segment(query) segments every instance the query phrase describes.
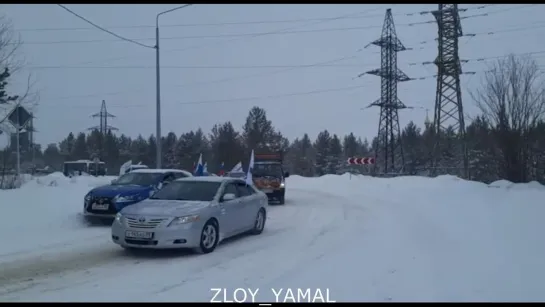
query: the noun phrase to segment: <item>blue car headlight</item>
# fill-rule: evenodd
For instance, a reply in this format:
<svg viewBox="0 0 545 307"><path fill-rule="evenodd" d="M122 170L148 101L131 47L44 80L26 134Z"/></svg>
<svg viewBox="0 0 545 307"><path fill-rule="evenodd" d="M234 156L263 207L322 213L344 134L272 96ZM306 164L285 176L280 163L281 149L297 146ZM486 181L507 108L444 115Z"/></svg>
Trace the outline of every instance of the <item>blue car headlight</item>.
<svg viewBox="0 0 545 307"><path fill-rule="evenodd" d="M128 195L124 196L118 195L112 200L116 203L118 203L131 202L139 200L138 195Z"/></svg>
<svg viewBox="0 0 545 307"><path fill-rule="evenodd" d="M89 194L85 195L84 200L86 203L90 202L92 197L91 194L92 193L87 193Z"/></svg>

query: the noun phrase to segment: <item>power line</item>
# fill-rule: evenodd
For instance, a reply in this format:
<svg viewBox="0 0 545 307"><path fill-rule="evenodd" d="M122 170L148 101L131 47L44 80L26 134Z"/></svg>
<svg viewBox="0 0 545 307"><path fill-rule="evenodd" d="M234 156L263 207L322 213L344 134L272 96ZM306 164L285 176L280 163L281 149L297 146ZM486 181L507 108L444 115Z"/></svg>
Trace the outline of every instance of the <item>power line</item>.
<svg viewBox="0 0 545 307"><path fill-rule="evenodd" d="M324 32L349 31L352 30L365 30L381 28L383 26L375 25L370 26L343 27L337 28L329 28L306 30L296 30L277 32L269 32L271 31L250 33L232 34L202 35L166 37L162 37L161 40L174 40L197 39L239 37L247 37L267 35L277 35L302 34ZM97 39L91 40L71 40L49 41L45 41L25 42L25 44L36 44L40 45L45 44L74 44L97 43L108 43L119 42L119 40ZM397 26L412 26L430 24L436 23L433 19L428 21L400 24ZM131 41L146 41L155 40L155 37L148 37L144 38L132 38ZM480 15L475 15L463 17L461 18L469 18L486 16L486 14L478 14Z"/></svg>
<svg viewBox="0 0 545 307"><path fill-rule="evenodd" d="M351 64L331 64L327 63L321 64L312 63L314 64L284 65L241 65L219 66L195 66L197 65L189 66L180 66L172 65L162 66L162 68L169 69L255 69L278 68L307 68L314 67L318 68L323 67L361 67L362 64L357 63ZM154 66L143 66L139 65L121 66L64 66L57 65L53 66L28 66L25 68L38 70L47 69L151 69L156 67ZM502 29L494 31L486 31L463 35L473 37L477 35L481 36L482 35L486 36L495 35L503 33L525 31L532 30L545 27L544 22L535 22L522 27ZM420 42L419 44L425 44L435 42L434 40ZM374 52L371 54L376 54L380 52ZM410 65L415 65L415 63L411 63Z"/></svg>
<svg viewBox="0 0 545 307"><path fill-rule="evenodd" d="M322 93L333 92L346 91L353 90L366 87L364 85L357 85L359 86L342 87L336 88L320 89L311 91L301 92L297 92L281 94L273 95L262 96L246 97L227 99L203 100L195 101L179 102L173 104L180 105L208 104L222 103L239 102L257 100L263 100L274 99L297 96L301 96L317 94ZM110 107L149 107L149 104L128 104L126 105L110 105ZM79 108L88 106L73 106L63 105L47 105L47 107L75 107Z"/></svg>
<svg viewBox="0 0 545 307"><path fill-rule="evenodd" d="M150 46L143 44L131 39L126 38L115 33L96 24L82 16L76 13L65 6L61 4L56 5L62 8L71 14L75 16L89 24L100 30L116 37L124 41L133 43L143 47L150 48L154 48L154 46Z"/></svg>
<svg viewBox="0 0 545 307"><path fill-rule="evenodd" d="M321 89L303 92L296 92L272 95L258 96L224 99L204 100L200 100L183 102L173 103L177 105L210 104L221 103L240 102L256 100L262 100L275 99L296 96L302 96L322 93L346 91L364 88L374 82L369 82L355 86L333 88ZM47 107L57 107L80 108L95 107L97 106L83 105L65 105L47 104ZM127 104L125 105L109 105L109 107L149 107L149 104ZM424 76L412 78L410 80L423 80L435 78L437 75L430 75L428 76ZM98 96L105 94L91 94ZM132 93L135 91L126 91ZM468 74L476 74L474 73L465 73Z"/></svg>
<svg viewBox="0 0 545 307"><path fill-rule="evenodd" d="M256 69L279 68L299 68L322 67L355 67L362 66L359 64L324 64L320 65L308 64L301 64L297 65L295 64L293 65L250 65L228 66L187 66L171 65L161 66L161 69ZM155 69L155 66L150 66L133 65L129 66L30 66L24 67L27 69L98 69Z"/></svg>
<svg viewBox="0 0 545 307"><path fill-rule="evenodd" d="M349 68L356 67L360 67L364 64L357 63L343 64L334 64L327 62L329 63L315 64L290 64L268 65L188 65L169 65L161 66L161 68L168 69L260 69L283 68L337 68L344 67ZM24 68L37 70L46 69L155 69L155 66L146 65L129 65L125 66L28 66ZM502 31L476 33L472 35L480 34L491 35L511 31L517 31L534 29L538 27L527 27ZM481 61L489 59L495 59L504 57L506 56L494 56L475 59L465 60L465 62L470 61ZM425 65L429 65L433 63L429 62L413 62L408 64L412 66L420 64ZM520 55L526 55L541 54L543 51L535 51L537 52L525 53L520 53ZM378 54L381 52L373 52L370 54ZM545 27L544 23L541 27ZM344 56L343 59L347 59Z"/></svg>
<svg viewBox="0 0 545 307"><path fill-rule="evenodd" d="M307 65L297 65L284 69L271 72L257 73L246 75L209 81L190 83L191 84L172 85L166 86L180 88L192 86L200 86L234 81L260 77L283 73L297 69L315 67L319 67L322 65L335 65L331 63L352 59L360 56L358 55L353 55ZM63 100L83 98L94 98L98 97L120 95L128 93L144 92L149 90L140 88L132 90L102 93L95 93L87 94L56 97L48 98L52 100ZM502 56L497 56L485 58L480 58L465 60L465 62L475 62L508 57L510 55L504 55ZM424 80L436 78L436 75L429 75L431 76L414 77L410 80ZM421 65L426 65L433 64L430 62L415 62L407 64L410 66ZM541 51L526 53L517 54L519 55L545 54L545 50ZM361 68L366 67L365 64L346 64L350 67L356 67ZM463 75L473 75L475 72L467 72Z"/></svg>
<svg viewBox="0 0 545 307"><path fill-rule="evenodd" d="M161 51L164 52L178 52L203 48L237 41L254 38L262 36L270 35L279 33L307 26L328 22L342 19L348 17L352 17L366 13L374 11L381 10L381 8L374 9L368 10L362 12L329 18L326 20L322 20L303 25L275 30L259 35L244 37L237 37L232 39L213 42L190 46L182 48L168 49ZM133 56L123 56L121 57L117 57L99 60L88 61L84 62L77 63L71 65L84 65L91 64L102 63L121 60L126 59ZM413 12L411 13L405 13L406 16L411 16L417 14L422 14L426 12ZM482 9L489 6L494 6L492 5L485 5L474 8L475 9ZM467 8L467 10L471 10L472 8ZM395 13L394 16L398 16Z"/></svg>
<svg viewBox="0 0 545 307"><path fill-rule="evenodd" d="M364 87L372 83L368 81L362 85L338 88L332 88L320 90L315 90L307 92L300 92L283 94L262 96L258 96L242 98L223 99L194 101L175 103L178 104L203 104L227 102L235 102L252 100L267 99L280 98L294 96L315 94L318 93L331 92L349 90ZM96 93L83 96L69 96L47 99L56 101L64 99L70 99L86 97L92 98L97 97L105 96L109 93ZM147 104L128 104L126 105L110 105L110 107L147 107ZM427 80L436 78L436 75L429 75L427 76L423 76L410 78L410 80ZM60 107L91 107L89 106L82 106L52 105L48 104L47 106ZM135 90L112 93L109 94L114 94L135 93ZM467 75L475 74L475 72L468 72Z"/></svg>
<svg viewBox="0 0 545 307"><path fill-rule="evenodd" d="M183 51L193 49L198 49L210 46L226 43L247 39L248 37L243 37L241 38L236 38L224 41L214 41L214 42L197 45L194 45L182 48L170 49L162 50L163 53L166 52ZM353 14L337 16L335 19L324 21L320 21L288 28L279 29L272 32L272 33L285 31L320 23L325 22L334 21L334 20L342 18L346 16L353 16L367 12L373 11L378 9L370 10ZM121 60L132 57L130 56L122 56L120 57L115 57L106 59L89 61L77 63L72 65L83 65L108 62ZM250 37L249 38L253 38L258 36Z"/></svg>
<svg viewBox="0 0 545 307"><path fill-rule="evenodd" d="M352 67L361 66L361 64L298 64L286 64L282 65L237 65L217 66L209 65L205 66L191 65L171 65L163 66L160 68L171 69L255 69L278 68L288 68L329 67ZM526 31L545 28L545 22L540 21L519 27L515 27L518 25L514 25L509 28L492 31L485 31L465 34L463 35L469 37L480 36L490 36L505 33ZM28 69L108 69L154 69L156 66L128 65L130 66L69 66L55 65L53 66L27 66ZM419 42L420 45L436 42L436 40L430 40ZM381 52L372 52L372 54L377 54ZM417 50L423 50L422 46L421 48L417 48ZM409 65L415 65L413 63Z"/></svg>
<svg viewBox="0 0 545 307"><path fill-rule="evenodd" d="M375 8L377 9L366 10L361 12L342 15L329 19L325 21L318 21L292 27L274 30L268 33L261 35L257 35L249 37L239 37L227 40L215 41L207 43L195 45L187 46L189 47L170 49L166 49L162 50L162 53L169 52L176 52L181 51L192 50L223 44L238 41L245 40L268 35L274 34L280 32L293 30L299 28L313 25L323 23L334 21L341 18L349 16L355 16L374 11L380 10L382 8ZM130 56L123 56L121 57L117 57L99 60L88 61L84 62L77 63L71 65L83 65L99 63L103 63L113 61L121 60L132 57Z"/></svg>
<svg viewBox="0 0 545 307"><path fill-rule="evenodd" d="M352 55L325 61L316 62L305 67L292 67L284 69L267 72L255 73L246 75L220 79L209 81L196 82L192 83L186 84L171 85L166 87L173 87L180 88L192 86L200 86L214 84L223 83L248 79L253 79L287 72L302 68L314 67L311 65L322 65L334 63L351 59L358 57L357 53L356 55ZM126 91L122 91L106 93L98 93L82 95L76 95L60 97L50 98L56 100L75 99L80 98L92 98L99 97L116 95L128 93L141 92L145 92L149 90L146 88L139 88L134 90ZM363 50L358 50L359 53Z"/></svg>
<svg viewBox="0 0 545 307"><path fill-rule="evenodd" d="M492 60L497 59L505 58L510 56L511 54L507 55L496 56L486 57L482 57L470 59L460 60L462 63L473 62L479 62ZM545 54L545 50L538 50L540 51L535 51L520 53L512 53L512 55L528 55ZM435 63L428 61L424 61L426 62L417 62L409 63L410 66L421 65L432 65Z"/></svg>
<svg viewBox="0 0 545 307"><path fill-rule="evenodd" d="M371 14L373 15L359 16L346 16L341 18L337 17L307 18L276 20L239 21L227 22L205 23L165 24L160 27L207 27L248 25L267 24L290 23L297 23L315 21L328 21L342 19L363 19L377 17L383 17L382 14ZM29 28L15 29L19 32L33 32L56 31L74 31L91 30L95 27L58 27L56 28ZM104 26L108 29L143 29L148 28L150 29L155 28L155 25L121 25L117 26ZM495 4L490 5L485 5L467 8L467 10L473 10L482 9L491 6L495 6ZM418 15L422 12L415 12L411 13L392 14L396 16L411 16Z"/></svg>
<svg viewBox="0 0 545 307"><path fill-rule="evenodd" d="M542 21L538 21L521 27L515 28L510 28L494 30L492 29L488 31L477 32L471 33L466 33L462 36L472 38L476 36L494 36L498 34L516 32L520 32L539 29L541 28L545 28L545 23ZM432 43L437 43L437 38L432 40L428 40L419 42L418 44L421 45ZM420 50L424 48L422 47L418 48L413 48L413 50Z"/></svg>

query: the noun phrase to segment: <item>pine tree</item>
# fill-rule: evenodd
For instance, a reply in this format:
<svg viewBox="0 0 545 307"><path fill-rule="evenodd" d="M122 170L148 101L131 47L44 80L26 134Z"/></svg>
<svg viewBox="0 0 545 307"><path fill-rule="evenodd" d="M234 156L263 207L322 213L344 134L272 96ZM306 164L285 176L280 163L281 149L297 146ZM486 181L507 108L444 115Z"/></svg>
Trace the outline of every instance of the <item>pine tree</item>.
<svg viewBox="0 0 545 307"><path fill-rule="evenodd" d="M342 145L340 140L335 133L331 139L330 138L328 153L327 158L328 162L327 171L330 174L342 174L345 160L344 161L343 154Z"/></svg>
<svg viewBox="0 0 545 307"><path fill-rule="evenodd" d="M316 153L316 158L315 163L316 173L319 177L328 173L329 153L331 138L329 133L326 129L318 134L317 138L314 144L314 146Z"/></svg>
<svg viewBox="0 0 545 307"><path fill-rule="evenodd" d="M8 81L11 75L9 70L10 69L6 67L2 73L0 73L0 105L3 104L7 104L15 102L19 98L17 95L13 96L9 95L7 92Z"/></svg>

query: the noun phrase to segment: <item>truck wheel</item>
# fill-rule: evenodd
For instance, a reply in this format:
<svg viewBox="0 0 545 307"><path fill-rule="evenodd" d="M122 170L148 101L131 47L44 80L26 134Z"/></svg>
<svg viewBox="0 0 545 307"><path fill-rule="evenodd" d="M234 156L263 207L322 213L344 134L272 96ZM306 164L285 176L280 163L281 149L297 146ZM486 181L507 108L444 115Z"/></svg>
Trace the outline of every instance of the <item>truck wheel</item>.
<svg viewBox="0 0 545 307"><path fill-rule="evenodd" d="M284 192L280 195L279 199L279 203L280 205L284 205L285 203L285 192Z"/></svg>

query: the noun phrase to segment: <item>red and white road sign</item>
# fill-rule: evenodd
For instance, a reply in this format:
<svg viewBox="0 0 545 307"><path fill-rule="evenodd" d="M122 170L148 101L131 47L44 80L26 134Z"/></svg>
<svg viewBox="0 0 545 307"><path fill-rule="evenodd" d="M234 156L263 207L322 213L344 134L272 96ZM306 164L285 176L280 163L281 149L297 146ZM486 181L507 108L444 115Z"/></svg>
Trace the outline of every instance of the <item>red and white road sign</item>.
<svg viewBox="0 0 545 307"><path fill-rule="evenodd" d="M375 163L375 159L371 157L365 157L361 158L355 157L351 157L353 158L348 158L347 162L349 163L347 164L364 165L373 164Z"/></svg>

